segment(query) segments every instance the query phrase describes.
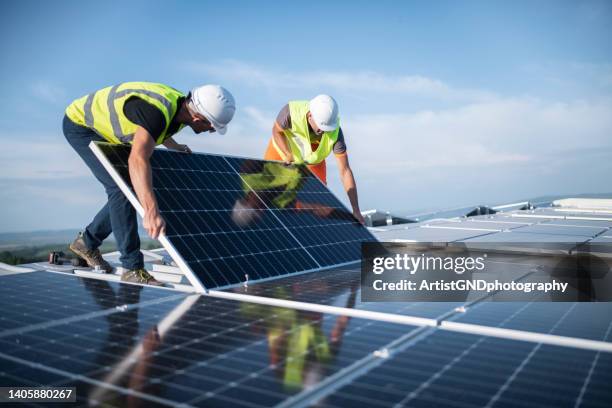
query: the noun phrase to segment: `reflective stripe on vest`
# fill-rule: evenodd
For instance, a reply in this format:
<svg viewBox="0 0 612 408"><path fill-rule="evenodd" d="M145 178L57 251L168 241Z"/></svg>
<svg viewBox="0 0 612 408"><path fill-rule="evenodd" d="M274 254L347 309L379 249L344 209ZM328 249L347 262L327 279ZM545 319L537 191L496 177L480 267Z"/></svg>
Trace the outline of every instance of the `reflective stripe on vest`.
<svg viewBox="0 0 612 408"><path fill-rule="evenodd" d="M291 119L291 128L284 131L284 133L287 138L295 162L300 163L317 164L325 160L333 150L333 146L337 140L340 126L338 119L338 126L333 132L324 132L315 151L312 151L310 135L307 117L309 110L309 101L289 101L289 112ZM278 147L274 144L278 151Z"/></svg>
<svg viewBox="0 0 612 408"><path fill-rule="evenodd" d="M129 82L105 88L76 100L66 108L66 114L73 122L90 128L111 143L131 143L137 126L124 116L123 110L124 104L132 95L138 97L158 108L165 117L166 126L155 142L160 145L167 137L166 132L178 108L178 99L185 95L168 86L162 84L143 82ZM184 126L180 125L179 130Z"/></svg>

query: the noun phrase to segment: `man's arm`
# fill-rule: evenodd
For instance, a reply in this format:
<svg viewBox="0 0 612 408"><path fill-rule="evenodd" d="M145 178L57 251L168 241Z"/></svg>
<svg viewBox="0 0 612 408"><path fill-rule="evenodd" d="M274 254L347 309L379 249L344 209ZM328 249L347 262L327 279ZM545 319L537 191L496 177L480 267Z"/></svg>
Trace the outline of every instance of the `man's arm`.
<svg viewBox="0 0 612 408"><path fill-rule="evenodd" d="M282 152L281 156L285 162L290 163L294 161L293 156L289 147L287 138L282 127L275 121L272 131L274 141L281 151Z"/></svg>
<svg viewBox="0 0 612 408"><path fill-rule="evenodd" d="M128 161L129 172L132 184L139 200L145 211L143 223L144 227L150 236L155 239L161 234L165 233L165 222L159 212L158 205L153 192L152 183L152 172L149 160L155 147L155 142L147 130L139 126L136 131L134 137L130 155Z"/></svg>
<svg viewBox="0 0 612 408"><path fill-rule="evenodd" d="M338 162L341 180L345 190L346 191L353 211L353 215L360 223L364 224L364 219L361 213L358 202L358 197L355 179L354 178L353 173L350 167L347 154L345 153L336 156Z"/></svg>

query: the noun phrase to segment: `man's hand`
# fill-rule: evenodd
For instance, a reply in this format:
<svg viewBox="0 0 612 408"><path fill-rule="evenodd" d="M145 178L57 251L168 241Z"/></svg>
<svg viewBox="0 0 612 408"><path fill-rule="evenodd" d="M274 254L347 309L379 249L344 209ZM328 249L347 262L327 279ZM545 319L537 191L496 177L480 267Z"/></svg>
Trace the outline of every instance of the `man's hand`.
<svg viewBox="0 0 612 408"><path fill-rule="evenodd" d="M288 152L290 153L285 153L285 156L284 161L283 159L285 165L290 165L294 163L294 158L292 154L292 153Z"/></svg>
<svg viewBox="0 0 612 408"><path fill-rule="evenodd" d="M175 150L177 150L181 152L188 153L192 153L191 149L185 144L177 144L175 148Z"/></svg>
<svg viewBox="0 0 612 408"><path fill-rule="evenodd" d="M157 209L152 209L145 212L145 215L143 221L143 225L150 237L154 239L157 239L159 235L165 233L165 222Z"/></svg>
<svg viewBox="0 0 612 408"><path fill-rule="evenodd" d="M358 221L363 225L365 225L365 221L364 218L359 210L354 210L353 213L354 218Z"/></svg>
<svg viewBox="0 0 612 408"><path fill-rule="evenodd" d="M192 153L191 149L186 145L177 143L171 136L170 138L166 139L163 143L164 146L169 149L187 153Z"/></svg>

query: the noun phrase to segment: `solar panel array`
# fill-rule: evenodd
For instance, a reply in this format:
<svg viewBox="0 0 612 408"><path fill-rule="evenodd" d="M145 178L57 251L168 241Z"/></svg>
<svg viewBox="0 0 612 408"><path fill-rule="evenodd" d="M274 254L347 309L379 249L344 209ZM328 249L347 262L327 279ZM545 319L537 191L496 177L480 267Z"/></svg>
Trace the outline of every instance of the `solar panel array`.
<svg viewBox="0 0 612 408"><path fill-rule="evenodd" d="M287 166L282 163L204 154L188 154L165 150L156 149L150 159L153 175L153 189L159 205L160 212L167 224L166 237L177 253L169 252L175 257L179 256L206 288L222 287L250 280L263 279L302 271L313 270L360 260L360 242L375 240L373 236L363 227L331 192L304 166ZM115 172L125 193L133 197L128 168L129 147L97 143L92 147L111 172Z"/></svg>
<svg viewBox="0 0 612 408"><path fill-rule="evenodd" d="M76 386L80 405L126 406L139 400L145 406L176 406L182 402L190 406L223 407L245 405L263 407L272 406L301 391L305 383L322 381L416 328L371 320L350 318L233 301L124 284L116 284L41 272L9 279L0 286L0 297L18 295L21 290L20 281L41 279L53 285L64 284L78 294L87 313L74 312L71 319L49 320L46 325L6 326L9 330L0 332L0 386L19 385ZM62 302L48 297L43 286L35 285L29 299L41 309L56 308ZM125 311L126 298L132 299L151 290L158 292L157 303L131 303L132 308ZM88 312L97 308L99 313Z"/></svg>
<svg viewBox="0 0 612 408"><path fill-rule="evenodd" d="M21 273L0 278L0 386L76 386L77 406L290 407L404 406L417 407L612 407L612 303L494 303L483 297L466 303L362 303L359 297L359 267L346 266L305 274L285 274L360 258L358 242L371 238L318 180L302 168L220 156L156 152L153 157L155 190L168 225L168 241L198 278L212 287L239 282L247 272L254 278L276 277L244 287L239 285L202 295L46 272ZM417 226L385 228L391 234L421 234L439 241L463 240L476 241L499 233L540 237L536 242L567 242L565 236L578 237L576 244L590 239L607 242L612 221L602 216L576 227L577 220L556 219L557 212L545 211L513 216L498 215L457 222L431 222L429 227ZM121 182L129 179L125 147L104 152ZM256 303L265 298L306 302L307 307L287 308ZM246 294L259 297L257 302L230 300L214 297ZM531 268L518 262L507 269Z"/></svg>
<svg viewBox="0 0 612 408"><path fill-rule="evenodd" d="M20 309L8 309L10 318L4 320L0 337L0 386L31 386L76 387L77 406L183 406L187 407L268 406L421 406L466 407L499 406L576 407L607 407L612 401L612 353L462 333L346 316L304 311L222 299L45 272L37 272L1 277L0 299L17 299L27 289L29 308L19 321ZM482 303L463 313L445 314L441 321L456 321L560 335L579 336L612 342L612 327L608 305L565 303L556 304ZM314 280L316 273L283 278L287 282L278 286L279 291ZM324 301L340 293L340 270L332 280L339 287L312 301ZM352 301L341 295L334 304L350 307ZM65 311L58 293L69 299ZM33 311L41 311L43 322ZM57 314L42 313L59 309ZM273 290L267 282L259 284Z"/></svg>
<svg viewBox="0 0 612 408"><path fill-rule="evenodd" d="M529 243L536 247L540 244L553 243L571 249L580 244L587 242L605 242L612 225L612 213L590 212L581 211L573 212L544 208L527 211L514 211L503 213L445 220L432 220L419 223L378 227L374 231L375 236L382 241L464 242L469 244L482 243Z"/></svg>

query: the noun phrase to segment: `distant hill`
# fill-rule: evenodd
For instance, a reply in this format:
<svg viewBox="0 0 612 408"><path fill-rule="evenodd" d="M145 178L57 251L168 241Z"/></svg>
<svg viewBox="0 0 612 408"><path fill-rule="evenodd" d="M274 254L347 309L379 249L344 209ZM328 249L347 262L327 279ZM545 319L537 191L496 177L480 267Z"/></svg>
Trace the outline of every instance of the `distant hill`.
<svg viewBox="0 0 612 408"><path fill-rule="evenodd" d="M0 250L8 250L28 246L40 246L50 244L55 244L64 242L69 243L74 240L79 231L78 229L69 229L65 230L46 230L26 232L10 233L0 233Z"/></svg>
<svg viewBox="0 0 612 408"><path fill-rule="evenodd" d="M27 246L38 246L52 244L64 243L68 244L74 240L80 230L78 229L67 229L63 230L42 230L26 232L14 232L0 233L0 251ZM142 242L152 241L143 229L139 229ZM104 243L115 243L113 235L112 234Z"/></svg>
<svg viewBox="0 0 612 408"><path fill-rule="evenodd" d="M8 233L0 233L0 262L16 265L24 263L43 261L47 259L49 252L54 251L62 251L69 254L68 246L75 238L80 230L77 229L69 229L65 230L45 230L28 232ZM145 231L141 232L141 249L149 249L158 248L162 246L157 240L153 240L147 237ZM111 236L104 243L100 249L102 253L112 252L116 250L115 239Z"/></svg>

